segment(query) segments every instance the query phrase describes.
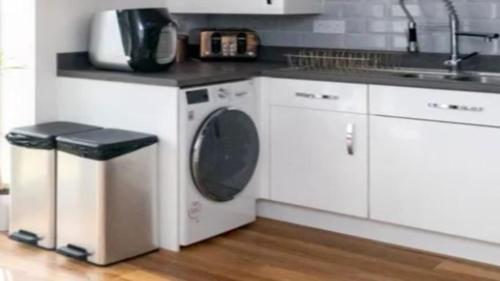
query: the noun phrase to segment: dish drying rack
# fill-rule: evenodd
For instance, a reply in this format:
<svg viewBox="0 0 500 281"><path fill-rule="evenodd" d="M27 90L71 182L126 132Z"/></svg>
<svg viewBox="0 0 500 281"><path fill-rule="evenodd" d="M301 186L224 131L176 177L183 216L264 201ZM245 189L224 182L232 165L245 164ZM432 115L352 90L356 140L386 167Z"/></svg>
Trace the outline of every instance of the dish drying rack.
<svg viewBox="0 0 500 281"><path fill-rule="evenodd" d="M307 71L336 72L374 72L388 70L394 70L400 68L402 58L399 54L367 51L339 50L303 50L295 54L285 54L290 68L298 70Z"/></svg>

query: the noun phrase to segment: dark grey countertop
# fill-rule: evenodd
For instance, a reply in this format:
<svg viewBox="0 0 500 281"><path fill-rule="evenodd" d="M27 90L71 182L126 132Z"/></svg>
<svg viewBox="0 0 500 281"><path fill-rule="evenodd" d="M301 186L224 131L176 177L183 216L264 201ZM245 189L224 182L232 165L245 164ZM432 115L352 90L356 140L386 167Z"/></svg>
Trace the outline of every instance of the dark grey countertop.
<svg viewBox="0 0 500 281"><path fill-rule="evenodd" d="M75 54L63 54L59 55L59 59L58 76L65 77L100 80L143 84L163 86L179 87L182 88L247 79L260 75L263 70L281 68L285 66L285 63L267 62L208 62L190 61L174 65L165 72L153 73L140 73L100 70L92 66L84 53L77 53ZM60 56L69 56L63 58Z"/></svg>
<svg viewBox="0 0 500 281"><path fill-rule="evenodd" d="M272 69L262 71L261 76L268 77L292 79L299 79L323 81L354 83L358 83L376 85L397 86L406 87L425 88L449 90L466 91L493 93L500 93L500 85L489 84L485 84L477 82L470 82L447 80L442 80L422 79L401 77L395 74L388 73L354 72L326 72L304 71L300 71L288 69Z"/></svg>
<svg viewBox="0 0 500 281"><path fill-rule="evenodd" d="M500 93L500 86L498 85L448 80L436 80L409 78L400 77L391 73L375 72L341 72L337 71L325 72L295 70L288 68L283 60L276 60L272 61L268 58L283 58L283 53L297 51L288 49L274 49L266 52L263 60L255 62L208 62L190 61L175 65L167 71L158 73L133 73L101 70L97 69L90 64L86 53L79 53L59 54L58 59L58 76L66 77L113 81L185 88L209 84L220 83L246 79L259 76L282 78L372 84L456 90L495 93ZM401 57L401 67L435 69L444 69L443 62L447 58L446 54L416 54L394 53ZM469 71L495 72L500 74L500 56L479 56L464 63L463 69Z"/></svg>
<svg viewBox="0 0 500 281"><path fill-rule="evenodd" d="M280 69L266 69L261 72L261 76L280 78L299 79L339 82L357 83L381 85L397 86L454 90L495 93L500 93L500 85L488 84L477 82L468 81L440 80L408 78L399 76L394 73L383 72L335 71L326 72L314 71L295 70L288 68L282 68ZM392 52L387 53L398 55L401 61L399 67L406 68L417 68L447 71L443 61L448 59L448 54L424 53L413 54ZM500 73L500 56L478 56L464 62L462 66L462 71L470 71Z"/></svg>

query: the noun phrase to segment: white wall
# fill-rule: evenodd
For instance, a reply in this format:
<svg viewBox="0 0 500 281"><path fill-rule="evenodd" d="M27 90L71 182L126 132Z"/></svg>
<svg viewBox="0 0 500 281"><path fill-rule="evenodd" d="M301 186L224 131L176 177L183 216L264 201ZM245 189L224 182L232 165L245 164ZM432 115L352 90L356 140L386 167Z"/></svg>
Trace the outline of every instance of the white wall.
<svg viewBox="0 0 500 281"><path fill-rule="evenodd" d="M2 159L0 166L4 181L9 182L9 161L8 146L3 137L12 127L14 127L35 122L35 101L34 97L35 89L35 38L34 34L35 18L35 0L11 1L13 0L0 0L0 49L3 53L4 61L7 67L12 66L20 66L23 68L15 69L3 70L1 74L0 91L2 94L0 100L0 110L1 114L0 123L0 155Z"/></svg>
<svg viewBox="0 0 500 281"><path fill-rule="evenodd" d="M0 17L1 25L0 34L2 35L1 46L6 66L22 66L22 69L11 69L2 71L2 85L5 95L3 95L4 106L2 112L6 113L5 118L2 118L2 123L6 122L10 124L20 124L33 121L30 115L34 110L34 104L30 98L34 89L34 70L35 66L34 59L34 32L33 28L34 22L34 12L33 4L35 0L21 1L14 1L2 0ZM15 28L9 28L12 22L16 22Z"/></svg>

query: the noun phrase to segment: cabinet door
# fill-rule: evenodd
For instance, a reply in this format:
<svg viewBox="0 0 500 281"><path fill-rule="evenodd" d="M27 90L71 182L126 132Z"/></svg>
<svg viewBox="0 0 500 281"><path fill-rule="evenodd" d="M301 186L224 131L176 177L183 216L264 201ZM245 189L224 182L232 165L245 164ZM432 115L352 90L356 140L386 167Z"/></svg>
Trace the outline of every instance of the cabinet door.
<svg viewBox="0 0 500 281"><path fill-rule="evenodd" d="M370 163L371 217L377 220L449 234L492 242L500 243L500 129L496 128L383 117L371 117L370 122Z"/></svg>
<svg viewBox="0 0 500 281"><path fill-rule="evenodd" d="M271 200L323 210L367 218L367 116L361 115L290 107L272 106L271 111Z"/></svg>
<svg viewBox="0 0 500 281"><path fill-rule="evenodd" d="M297 14L315 14L322 13L324 5L324 0L251 0L247 1L225 0L167 0L170 13L191 14L265 14L274 15Z"/></svg>

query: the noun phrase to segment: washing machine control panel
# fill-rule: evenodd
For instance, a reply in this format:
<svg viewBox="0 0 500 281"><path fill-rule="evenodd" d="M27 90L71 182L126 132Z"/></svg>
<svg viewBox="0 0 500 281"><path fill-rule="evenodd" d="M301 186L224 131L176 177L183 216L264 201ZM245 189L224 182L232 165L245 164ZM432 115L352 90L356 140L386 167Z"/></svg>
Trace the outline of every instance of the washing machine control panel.
<svg viewBox="0 0 500 281"><path fill-rule="evenodd" d="M198 89L200 90L196 90L188 91L187 90L186 95L188 103L189 104L195 104L209 102L209 94L208 89Z"/></svg>
<svg viewBox="0 0 500 281"><path fill-rule="evenodd" d="M186 96L188 106L189 105L195 105L207 103L227 103L236 102L239 100L244 99L251 95L252 95L252 84L249 82L238 82L234 83L230 83L215 85L208 86L201 88L188 89L184 92Z"/></svg>
<svg viewBox="0 0 500 281"><path fill-rule="evenodd" d="M230 98L231 94L229 90L229 89L221 87L217 89L217 93L216 94L218 98L224 100Z"/></svg>

